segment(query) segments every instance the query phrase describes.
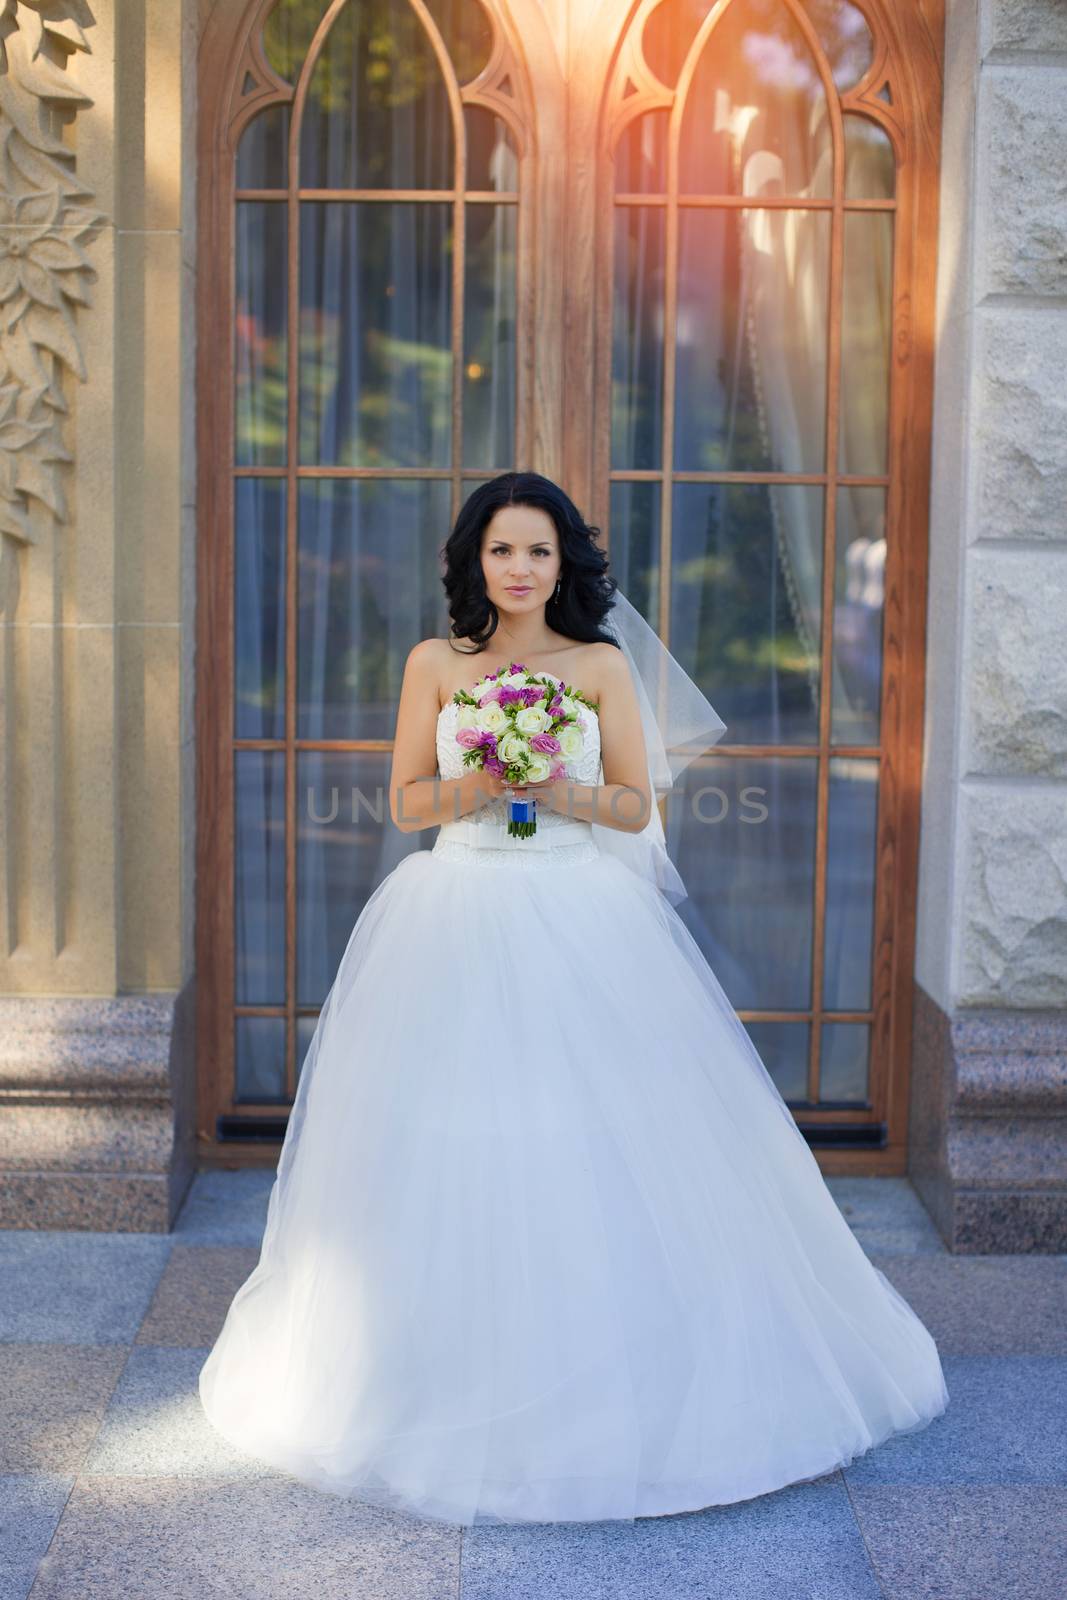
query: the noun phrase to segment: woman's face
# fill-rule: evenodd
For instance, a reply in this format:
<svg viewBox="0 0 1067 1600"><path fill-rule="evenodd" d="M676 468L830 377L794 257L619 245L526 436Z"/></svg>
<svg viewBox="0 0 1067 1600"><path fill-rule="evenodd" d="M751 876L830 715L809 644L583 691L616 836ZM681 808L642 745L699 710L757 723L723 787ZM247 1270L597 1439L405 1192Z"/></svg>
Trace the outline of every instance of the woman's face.
<svg viewBox="0 0 1067 1600"><path fill-rule="evenodd" d="M488 596L501 614L533 612L543 607L552 596L561 568L558 534L551 518L545 511L527 505L513 504L499 508L483 531L481 561Z"/></svg>

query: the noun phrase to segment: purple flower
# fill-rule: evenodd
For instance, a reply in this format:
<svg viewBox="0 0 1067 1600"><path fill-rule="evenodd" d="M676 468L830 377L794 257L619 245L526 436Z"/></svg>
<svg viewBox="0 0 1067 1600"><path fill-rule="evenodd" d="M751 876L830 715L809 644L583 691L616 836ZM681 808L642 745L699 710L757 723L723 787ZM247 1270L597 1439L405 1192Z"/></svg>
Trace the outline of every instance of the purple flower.
<svg viewBox="0 0 1067 1600"><path fill-rule="evenodd" d="M560 742L552 733L542 733L532 737L529 742L531 749L543 753L552 753L560 751Z"/></svg>
<svg viewBox="0 0 1067 1600"><path fill-rule="evenodd" d="M494 756L486 759L483 764L483 770L490 772L493 776L502 777L505 775L506 769L505 764Z"/></svg>

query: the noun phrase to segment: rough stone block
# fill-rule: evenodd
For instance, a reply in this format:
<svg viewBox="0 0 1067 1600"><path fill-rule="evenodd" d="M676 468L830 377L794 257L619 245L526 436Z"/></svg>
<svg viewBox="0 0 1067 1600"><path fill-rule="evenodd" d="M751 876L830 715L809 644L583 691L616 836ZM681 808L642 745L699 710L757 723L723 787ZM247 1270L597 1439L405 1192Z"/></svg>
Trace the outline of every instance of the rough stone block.
<svg viewBox="0 0 1067 1600"><path fill-rule="evenodd" d="M1065 1001L1064 975L1067 970L1067 840L1063 828L1067 790L1057 785L1035 787L1009 784L964 788L961 820L962 925L959 934L962 957L958 999L963 1006L1060 1007Z"/></svg>
<svg viewBox="0 0 1067 1600"><path fill-rule="evenodd" d="M1062 378L1067 365L1067 312L1012 312L989 310L979 320L975 378L977 389L976 457L974 467L976 494L975 535L985 538L1067 539L1067 393Z"/></svg>
<svg viewBox="0 0 1067 1600"><path fill-rule="evenodd" d="M1062 295L1067 289L1067 70L1047 66L1037 70L1030 66L987 66L982 74L977 105L978 174L976 252L978 294Z"/></svg>

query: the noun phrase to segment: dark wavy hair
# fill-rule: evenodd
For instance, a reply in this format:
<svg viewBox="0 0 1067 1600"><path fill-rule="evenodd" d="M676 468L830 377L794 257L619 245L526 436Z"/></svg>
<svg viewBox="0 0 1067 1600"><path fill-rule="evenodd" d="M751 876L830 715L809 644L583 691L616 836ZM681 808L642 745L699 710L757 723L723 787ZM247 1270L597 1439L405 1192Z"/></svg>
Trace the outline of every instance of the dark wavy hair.
<svg viewBox="0 0 1067 1600"><path fill-rule="evenodd" d="M619 642L600 626L612 607L617 581L608 572L608 557L595 541L601 529L586 523L571 499L555 482L534 471L511 471L499 474L473 491L461 509L454 527L441 552L445 565L443 579L451 622L451 637L468 639L483 650L498 625L499 611L487 594L481 563L483 531L498 509L509 504L530 505L547 513L557 529L561 559L559 591L545 603L545 622L552 630L580 642Z"/></svg>

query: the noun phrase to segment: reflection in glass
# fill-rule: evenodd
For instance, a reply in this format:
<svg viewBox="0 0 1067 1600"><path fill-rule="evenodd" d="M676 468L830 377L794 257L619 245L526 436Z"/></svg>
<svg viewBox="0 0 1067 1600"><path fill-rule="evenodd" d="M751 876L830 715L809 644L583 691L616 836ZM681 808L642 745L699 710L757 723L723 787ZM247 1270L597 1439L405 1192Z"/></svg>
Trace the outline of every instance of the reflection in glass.
<svg viewBox="0 0 1067 1600"><path fill-rule="evenodd" d="M279 739L285 736L285 557L286 483L275 479L235 479L234 534L234 733L236 738Z"/></svg>
<svg viewBox="0 0 1067 1600"><path fill-rule="evenodd" d="M362 0L345 6L332 26L311 75L300 138L299 167L301 186L314 188L445 189L453 186L455 150L452 116L445 81L431 42L409 0Z"/></svg>
<svg viewBox="0 0 1067 1600"><path fill-rule="evenodd" d="M383 830L398 833L390 817L388 786L392 754L387 751L303 751L297 756L297 1003L299 1007L322 1006L356 919L369 894L382 861ZM436 830L421 830L421 834L403 836L411 849L433 846Z"/></svg>
<svg viewBox="0 0 1067 1600"><path fill-rule="evenodd" d="M663 193L667 186L667 146L669 114L666 110L656 110L639 116L628 123L619 138L614 155L615 193Z"/></svg>
<svg viewBox="0 0 1067 1600"><path fill-rule="evenodd" d="M745 1025L750 1036L783 1098L791 1105L808 1101L807 1073L810 1042L810 1026L807 1022L795 1023L748 1021Z"/></svg>
<svg viewBox="0 0 1067 1600"><path fill-rule="evenodd" d="M663 371L665 212L662 207L616 207L615 211L612 379L612 434L611 467L638 470L661 465L663 415Z"/></svg>
<svg viewBox="0 0 1067 1600"><path fill-rule="evenodd" d="M286 1021L284 1017L237 1016L235 1020L235 1103L286 1103L285 1074Z"/></svg>
<svg viewBox="0 0 1067 1600"><path fill-rule="evenodd" d="M466 254L464 283L463 454L465 466L490 467L511 463L515 455L516 357L516 244L517 209L513 205L476 205L466 207Z"/></svg>
<svg viewBox="0 0 1067 1600"><path fill-rule="evenodd" d="M677 366L674 464L677 470L819 472L824 466L829 212L700 208L680 211L676 336ZM631 292L631 298L651 299L655 285L648 283Z"/></svg>
<svg viewBox="0 0 1067 1600"><path fill-rule="evenodd" d="M444 637L448 628L438 552L449 534L449 482L442 480L319 479L301 482L298 510L298 679L297 736L310 739L392 739L405 659L412 646L423 637Z"/></svg>
<svg viewBox="0 0 1067 1600"><path fill-rule="evenodd" d="M879 765L873 760L838 758L830 760L826 896L825 908L823 1005L830 1010L864 1011L871 1005L871 983Z"/></svg>
<svg viewBox="0 0 1067 1600"><path fill-rule="evenodd" d="M451 441L452 208L451 203L303 202L300 210L300 460L305 463L357 466L448 466Z"/></svg>
<svg viewBox="0 0 1067 1600"><path fill-rule="evenodd" d="M883 475L887 470L887 438L892 279L893 215L888 212L845 212L844 223L841 343L841 386L838 469L842 474Z"/></svg>
<svg viewBox="0 0 1067 1600"><path fill-rule="evenodd" d="M265 56L272 69L286 82L295 85L318 24L326 10L329 0L278 0L264 19L262 36Z"/></svg>
<svg viewBox="0 0 1067 1600"><path fill-rule="evenodd" d="M809 744L817 739L822 542L822 488L804 485L674 484L669 646L727 723L726 740L729 744Z"/></svg>
<svg viewBox="0 0 1067 1600"><path fill-rule="evenodd" d="M661 488L659 483L650 481L630 482L615 480L610 485L610 509L609 542L611 570L624 594L657 631L660 599L660 518Z"/></svg>
<svg viewBox="0 0 1067 1600"><path fill-rule="evenodd" d="M647 15L641 41L641 47L646 64L666 87L674 86L698 28L713 0L663 0Z"/></svg>
<svg viewBox="0 0 1067 1600"><path fill-rule="evenodd" d="M869 1099L868 1077L869 1027L866 1023L823 1022L821 1032L820 1071L820 1101L865 1104Z"/></svg>
<svg viewBox="0 0 1067 1600"><path fill-rule="evenodd" d="M879 739L886 544L885 490L879 487L841 486L837 494L836 559L836 596L834 626L834 670L831 738L834 743L875 744Z"/></svg>
<svg viewBox="0 0 1067 1600"><path fill-rule="evenodd" d="M242 133L236 155L235 182L237 188L286 189L288 182L289 105L272 105L251 119Z"/></svg>
<svg viewBox="0 0 1067 1600"><path fill-rule="evenodd" d="M298 1014L296 1020L296 1079L298 1083L315 1030L318 1019L318 1012L311 1014Z"/></svg>
<svg viewBox="0 0 1067 1600"><path fill-rule="evenodd" d="M667 802L667 844L689 893L678 908L735 1008L806 1010L810 1005L816 799L816 760L808 757L746 758L704 756L689 765Z"/></svg>
<svg viewBox="0 0 1067 1600"><path fill-rule="evenodd" d="M234 752L235 875L234 882L235 996L237 1004L262 1005L285 1004L285 752L241 750Z"/></svg>
<svg viewBox="0 0 1067 1600"><path fill-rule="evenodd" d="M508 124L486 107L467 105L464 109L467 140L467 165L466 188L473 191L515 192L518 188L518 155Z"/></svg>
<svg viewBox="0 0 1067 1600"><path fill-rule="evenodd" d="M891 142L885 130L865 116L850 114L843 117L845 141L845 199L893 199L895 191L895 161Z"/></svg>
<svg viewBox="0 0 1067 1600"><path fill-rule="evenodd" d="M792 14L780 0L732 0L706 40L689 88L682 120L679 155L679 193L684 194L741 194L829 198L832 184L831 132L824 90L808 45Z"/></svg>
<svg viewBox="0 0 1067 1600"><path fill-rule="evenodd" d="M235 205L235 268L234 419L235 458L238 465L285 465L286 454L287 386L287 289L286 256L287 206L278 202L238 201Z"/></svg>
<svg viewBox="0 0 1067 1600"><path fill-rule="evenodd" d="M427 7L441 35L449 61L461 86L469 83L483 71L490 58L493 34L489 13L478 0L426 0Z"/></svg>
<svg viewBox="0 0 1067 1600"><path fill-rule="evenodd" d="M858 84L869 68L873 58L873 43L869 27L861 10L847 0L801 0L814 25L821 44L827 56L836 87L842 93Z"/></svg>

